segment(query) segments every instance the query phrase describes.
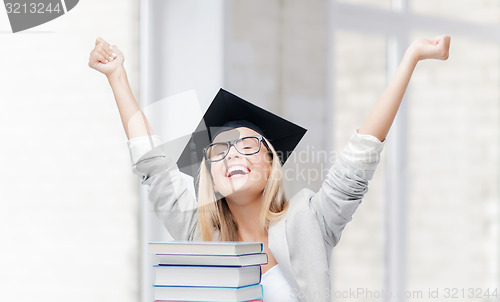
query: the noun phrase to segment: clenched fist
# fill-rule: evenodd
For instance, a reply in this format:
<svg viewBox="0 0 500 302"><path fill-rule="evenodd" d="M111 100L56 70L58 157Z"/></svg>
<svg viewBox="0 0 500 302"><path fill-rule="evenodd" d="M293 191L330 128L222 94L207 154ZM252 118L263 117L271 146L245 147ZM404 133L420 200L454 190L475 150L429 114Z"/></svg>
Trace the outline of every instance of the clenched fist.
<svg viewBox="0 0 500 302"><path fill-rule="evenodd" d="M123 65L124 59L123 53L120 51L116 45L111 46L111 45L101 38L97 38L96 40L94 49L90 52L89 63L88 63L90 67L95 69L104 74L108 77L116 70Z"/></svg>

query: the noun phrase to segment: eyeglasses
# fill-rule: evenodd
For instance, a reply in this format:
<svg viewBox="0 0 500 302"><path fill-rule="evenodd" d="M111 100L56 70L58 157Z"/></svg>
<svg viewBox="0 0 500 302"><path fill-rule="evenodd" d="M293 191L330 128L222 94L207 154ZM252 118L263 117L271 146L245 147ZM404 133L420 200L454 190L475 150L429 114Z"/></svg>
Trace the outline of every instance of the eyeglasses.
<svg viewBox="0 0 500 302"><path fill-rule="evenodd" d="M232 141L213 143L204 149L205 158L211 162L215 162L223 160L229 152L231 146L234 146L239 153L243 155L250 155L255 154L259 152L261 148L261 141L269 149L266 142L262 136L247 136Z"/></svg>

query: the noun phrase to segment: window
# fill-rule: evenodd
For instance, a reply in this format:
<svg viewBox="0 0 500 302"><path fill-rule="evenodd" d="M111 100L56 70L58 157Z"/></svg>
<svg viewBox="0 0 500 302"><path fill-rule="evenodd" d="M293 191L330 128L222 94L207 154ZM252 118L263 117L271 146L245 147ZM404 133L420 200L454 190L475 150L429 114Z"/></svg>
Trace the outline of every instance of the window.
<svg viewBox="0 0 500 302"><path fill-rule="evenodd" d="M496 1L449 1L443 0L415 1L392 0L392 10L387 10L387 1L363 1L331 0L330 5L330 47L334 54L330 69L333 108L335 118L333 139L337 145L346 141L346 128L351 129L361 113L373 105L385 86L385 76L390 77L399 62L408 43L418 37L432 37L445 32L453 37L450 58L446 63L434 61L422 62L417 67L396 122L389 135L380 167L370 185L370 191L353 219L356 223L347 226L341 242L334 251L333 294L335 301L376 301L431 300L438 289L440 299L454 296L467 299L470 293L486 300L485 292L493 293L498 286L498 160L500 80L500 42L498 30L500 4ZM389 298L386 293L395 293L400 296Z"/></svg>

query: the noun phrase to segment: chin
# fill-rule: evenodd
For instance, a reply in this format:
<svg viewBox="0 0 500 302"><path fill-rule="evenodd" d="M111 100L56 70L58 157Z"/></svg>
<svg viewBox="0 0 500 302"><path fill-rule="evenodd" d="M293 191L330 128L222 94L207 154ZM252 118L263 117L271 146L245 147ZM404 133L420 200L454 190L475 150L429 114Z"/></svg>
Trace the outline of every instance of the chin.
<svg viewBox="0 0 500 302"><path fill-rule="evenodd" d="M225 197L229 197L237 193L243 192L247 191L250 186L251 186L248 182L248 177L244 176L244 177L240 176L238 177L232 178L228 178L224 180L222 185L218 186L220 188L219 193Z"/></svg>

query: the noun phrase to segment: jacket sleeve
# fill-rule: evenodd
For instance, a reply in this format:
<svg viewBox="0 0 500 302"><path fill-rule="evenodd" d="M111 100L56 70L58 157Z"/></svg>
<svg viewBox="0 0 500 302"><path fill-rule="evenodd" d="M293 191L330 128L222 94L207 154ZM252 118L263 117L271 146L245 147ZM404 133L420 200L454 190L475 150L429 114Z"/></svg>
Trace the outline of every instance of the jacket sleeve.
<svg viewBox="0 0 500 302"><path fill-rule="evenodd" d="M147 152L139 158L137 162L133 167L133 172L141 177L141 184L148 186L149 199L153 206L154 210L161 221L166 227L171 236L176 240L192 240L195 235L195 230L197 223L197 202L195 196L192 180L190 178L179 171L175 163L166 156L160 145Z"/></svg>
<svg viewBox="0 0 500 302"><path fill-rule="evenodd" d="M355 132L330 169L318 193L313 196L310 201L310 206L317 216L322 232L323 237L327 243L333 247L337 244L340 239L342 231L347 223L352 220L352 216L358 206L361 202L364 195L368 190L368 183L372 178L380 159L380 154L383 148L384 143L380 142L376 137L369 135L362 135Z"/></svg>

